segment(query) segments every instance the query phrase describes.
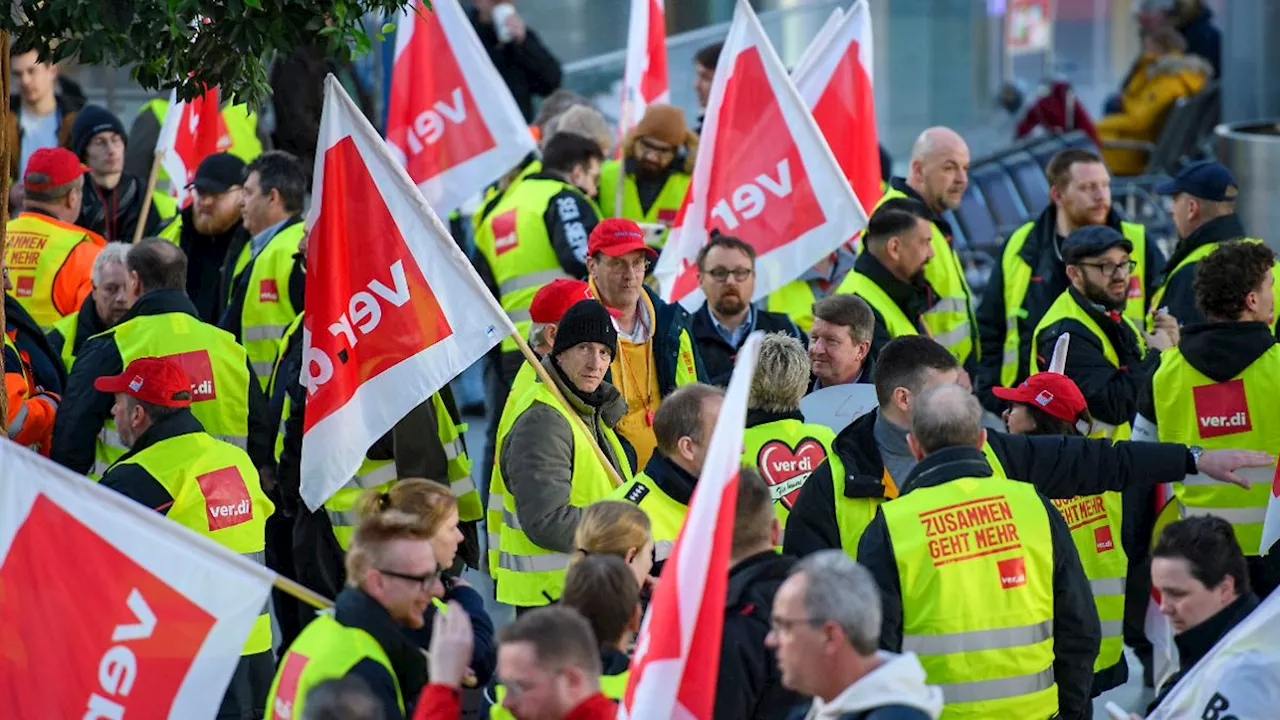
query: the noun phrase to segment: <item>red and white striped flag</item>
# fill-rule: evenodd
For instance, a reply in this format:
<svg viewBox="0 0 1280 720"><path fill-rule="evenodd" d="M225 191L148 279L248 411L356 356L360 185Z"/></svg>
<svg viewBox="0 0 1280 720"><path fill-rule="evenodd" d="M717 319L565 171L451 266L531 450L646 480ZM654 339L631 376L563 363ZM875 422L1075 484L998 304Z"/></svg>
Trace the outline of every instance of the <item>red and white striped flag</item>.
<svg viewBox="0 0 1280 720"><path fill-rule="evenodd" d="M325 100L313 181L313 201L306 224L309 229L302 382L307 391L301 466L301 496L310 509L317 509L356 472L368 448L400 420L515 329L407 173L332 75L326 77Z"/></svg>
<svg viewBox="0 0 1280 720"><path fill-rule="evenodd" d="M707 453L707 459L695 489L683 528L667 561L639 635L627 688L617 718L685 718L691 720L712 720L723 629L724 610L748 397L763 333L750 335L739 354Z"/></svg>
<svg viewBox="0 0 1280 720"><path fill-rule="evenodd" d="M177 101L175 92L171 94L168 111L158 137L155 151L161 158L161 166L169 177L170 195L176 199L179 208L185 208L193 199L187 186L193 180L199 164L209 155L228 150L232 143L228 128L220 110L219 90L214 87L206 90L204 94L190 101Z"/></svg>
<svg viewBox="0 0 1280 720"><path fill-rule="evenodd" d="M457 0L432 0L429 10L421 0L415 0L399 12L385 135L393 153L435 211L446 215L535 150L535 144L517 104L493 64Z"/></svg>
<svg viewBox="0 0 1280 720"><path fill-rule="evenodd" d="M269 596L275 574L115 492L97 485L5 439L0 442L0 516L0 705L6 718L214 718L249 634Z"/></svg>
<svg viewBox="0 0 1280 720"><path fill-rule="evenodd" d="M631 0L631 6L623 82L619 137L623 138L641 120L648 105L670 102L670 91L668 78L664 0Z"/></svg>

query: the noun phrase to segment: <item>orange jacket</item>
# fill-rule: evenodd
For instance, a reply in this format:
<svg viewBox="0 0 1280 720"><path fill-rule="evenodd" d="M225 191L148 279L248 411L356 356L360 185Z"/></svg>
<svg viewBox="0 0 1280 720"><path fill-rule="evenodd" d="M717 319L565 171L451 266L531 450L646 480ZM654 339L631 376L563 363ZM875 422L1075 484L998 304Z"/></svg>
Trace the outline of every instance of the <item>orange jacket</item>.
<svg viewBox="0 0 1280 720"><path fill-rule="evenodd" d="M5 386L8 402L8 432L10 439L19 444L35 449L47 457L50 451L54 422L59 399L56 395L44 392L37 387L28 360L22 357L12 344L16 332L10 330L9 337L10 343L6 343L4 350Z"/></svg>

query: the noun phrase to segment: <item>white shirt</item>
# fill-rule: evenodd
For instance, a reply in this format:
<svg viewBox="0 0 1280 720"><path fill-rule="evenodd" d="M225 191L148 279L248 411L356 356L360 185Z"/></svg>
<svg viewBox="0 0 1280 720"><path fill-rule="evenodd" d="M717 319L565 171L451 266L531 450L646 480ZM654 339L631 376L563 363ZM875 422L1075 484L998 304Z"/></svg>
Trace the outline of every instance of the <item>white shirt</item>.
<svg viewBox="0 0 1280 720"><path fill-rule="evenodd" d="M37 149L58 147L59 114L56 109L48 114L41 115L25 110L19 114L19 122L21 130L21 155L19 173L20 178L24 175L29 158Z"/></svg>

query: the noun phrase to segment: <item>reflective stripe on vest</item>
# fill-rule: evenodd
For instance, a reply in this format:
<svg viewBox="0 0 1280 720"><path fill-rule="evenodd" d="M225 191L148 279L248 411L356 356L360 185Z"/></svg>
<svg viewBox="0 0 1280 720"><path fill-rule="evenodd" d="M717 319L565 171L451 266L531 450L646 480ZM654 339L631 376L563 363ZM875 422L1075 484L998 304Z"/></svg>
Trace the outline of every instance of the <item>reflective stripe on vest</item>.
<svg viewBox="0 0 1280 720"><path fill-rule="evenodd" d="M810 333L812 329L813 319L812 309L817 299L808 281L799 279L786 284L766 297L766 309L771 312L779 312L787 315L804 333Z"/></svg>
<svg viewBox="0 0 1280 720"><path fill-rule="evenodd" d="M915 335L919 335L919 329L916 325L888 295L884 290L871 279L855 270L851 270L846 276L837 290L838 294L853 294L862 298L880 315L891 338Z"/></svg>
<svg viewBox="0 0 1280 720"><path fill-rule="evenodd" d="M459 518L459 522L471 522L480 520L484 515L480 497L471 475L472 463L466 451L463 435L467 428L466 424L456 422L450 412L440 393L435 393L431 399L437 422L437 433L447 459L448 480L451 490L457 499Z"/></svg>
<svg viewBox="0 0 1280 720"><path fill-rule="evenodd" d="M393 460L372 460L366 457L355 475L333 494L323 505L323 509L330 521L334 536L343 552L349 549L352 536L360 518L355 508L361 496L371 490L383 492L391 488L398 480L395 464Z"/></svg>
<svg viewBox="0 0 1280 720"><path fill-rule="evenodd" d="M26 310L45 332L65 316L54 305L53 293L55 279L73 251L82 243L90 242L100 247L105 244L105 240L83 228L40 214L25 212L7 223L4 257L9 277L13 287L9 294ZM73 309L67 315L75 316L78 307Z"/></svg>
<svg viewBox="0 0 1280 720"><path fill-rule="evenodd" d="M1122 543L1123 503L1121 493L1107 492L1096 495L1057 499L1051 501L1066 522L1086 576L1089 580L1096 609L1104 630L1102 640L1094 666L1095 672L1107 669L1122 661L1123 647L1121 628L1124 615L1125 578L1128 572L1128 559Z"/></svg>
<svg viewBox="0 0 1280 720"><path fill-rule="evenodd" d="M806 423L799 419L787 418L744 428L742 465L758 470L770 489L775 511L784 531L790 511L804 484L815 469L834 454L831 447L835 437L835 432L825 426Z"/></svg>
<svg viewBox="0 0 1280 720"><path fill-rule="evenodd" d="M1219 383L1201 373L1175 348L1162 352L1160 364L1152 380L1157 428L1160 441L1200 446L1206 449L1234 449L1273 452L1280 446L1280 414L1276 410L1276 398L1280 396L1280 345L1273 345L1231 380ZM1182 516L1210 514L1222 517L1231 523L1245 556L1259 556L1262 526L1271 492L1271 483L1256 482L1247 490L1233 485L1202 482L1203 478L1194 476L1172 485Z"/></svg>
<svg viewBox="0 0 1280 720"><path fill-rule="evenodd" d="M1162 305L1170 283L1174 275L1205 258L1223 244L1222 242L1211 242L1200 246L1191 251L1175 266L1165 273L1162 284L1153 292L1146 317L1146 330L1153 333L1155 328L1154 323L1155 317ZM1273 294L1280 297L1280 262L1275 262L1273 266ZM1245 237L1237 241L1262 244L1261 239ZM1277 327L1278 318L1273 314L1270 325L1274 333ZM1194 268L1187 270L1194 273Z"/></svg>
<svg viewBox="0 0 1280 720"><path fill-rule="evenodd" d="M670 228L674 223L691 183L691 176L681 170L674 170L669 173L662 187L646 213L642 210L634 175L627 173L623 180L622 209L615 208L619 176L624 174L624 162L617 160L610 160L601 167L598 196L602 217L622 217L641 223L665 225L668 229L654 242L648 243L659 250L664 246Z"/></svg>
<svg viewBox="0 0 1280 720"><path fill-rule="evenodd" d="M295 222L276 233L252 261L245 290L241 318L241 339L260 384L265 391L280 348L281 336L302 309L293 307L289 291L289 285L295 262L294 258L304 234L304 223ZM236 275L232 285L241 284L241 275Z"/></svg>
<svg viewBox="0 0 1280 720"><path fill-rule="evenodd" d="M367 631L342 625L327 612L318 615L305 627L282 658L270 688L266 703L267 715L274 720L300 720L304 715L305 704L312 689L326 680L345 677L360 661L372 660L385 669L394 686L398 705L403 716L404 702L395 670L386 652Z"/></svg>

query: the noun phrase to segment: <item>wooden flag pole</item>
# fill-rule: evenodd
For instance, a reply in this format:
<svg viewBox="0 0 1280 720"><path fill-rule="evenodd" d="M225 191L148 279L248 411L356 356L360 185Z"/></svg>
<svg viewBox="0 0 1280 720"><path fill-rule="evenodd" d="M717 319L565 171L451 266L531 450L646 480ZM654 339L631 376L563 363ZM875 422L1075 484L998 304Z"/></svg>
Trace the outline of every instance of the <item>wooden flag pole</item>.
<svg viewBox="0 0 1280 720"><path fill-rule="evenodd" d="M3 166L3 173L0 173L0 198L4 198L5 212L0 213L0 258L5 257L7 238L7 221L11 210L9 206L10 176L11 159L9 155L10 144L5 142L0 145L0 166ZM3 97L8 98L10 87L10 34L6 31L0 31L0 87L3 91ZM7 393L0 393L0 435L7 437L9 422ZM0 127L7 127L9 108L7 101L0 104ZM3 303L0 303L0 329L7 333L7 322ZM0 376L4 373L3 353L0 353ZM8 270L6 265L4 272L6 283Z"/></svg>
<svg viewBox="0 0 1280 720"><path fill-rule="evenodd" d="M155 152L154 158L143 202L132 241L135 245L142 237L147 217L152 204L152 199L158 180L158 175L163 157L163 152Z"/></svg>

